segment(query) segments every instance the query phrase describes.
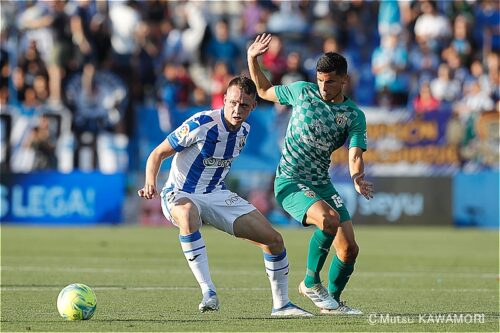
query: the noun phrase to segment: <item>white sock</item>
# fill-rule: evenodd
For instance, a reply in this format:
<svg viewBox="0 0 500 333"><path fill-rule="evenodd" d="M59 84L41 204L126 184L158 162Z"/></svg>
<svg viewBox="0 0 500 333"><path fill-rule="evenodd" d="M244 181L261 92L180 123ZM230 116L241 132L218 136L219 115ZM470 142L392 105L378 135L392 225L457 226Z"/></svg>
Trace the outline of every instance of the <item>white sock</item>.
<svg viewBox="0 0 500 333"><path fill-rule="evenodd" d="M272 293L273 301L273 308L278 309L284 306L290 302L288 295L288 277L289 265L285 249L281 254L273 255L264 253L264 261L267 275L270 281Z"/></svg>
<svg viewBox="0 0 500 333"><path fill-rule="evenodd" d="M190 268L194 275L202 290L202 295L210 290L217 292L211 278L208 263L208 259L204 241L198 229L196 232L188 235L179 235L181 246Z"/></svg>

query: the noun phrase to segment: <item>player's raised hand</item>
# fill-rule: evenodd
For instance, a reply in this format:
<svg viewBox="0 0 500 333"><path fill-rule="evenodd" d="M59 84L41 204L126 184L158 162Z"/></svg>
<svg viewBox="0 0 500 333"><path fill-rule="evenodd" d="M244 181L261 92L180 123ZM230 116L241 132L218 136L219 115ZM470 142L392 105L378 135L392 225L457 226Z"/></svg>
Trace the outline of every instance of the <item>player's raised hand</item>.
<svg viewBox="0 0 500 333"><path fill-rule="evenodd" d="M141 189L138 190L138 196L147 199L152 199L158 195L155 185L149 185L145 184L145 186Z"/></svg>
<svg viewBox="0 0 500 333"><path fill-rule="evenodd" d="M269 45L273 35L264 33L262 34L257 36L255 40L249 47L247 51L247 56L250 58L254 58L259 56L263 54L269 49Z"/></svg>
<svg viewBox="0 0 500 333"><path fill-rule="evenodd" d="M362 195L368 200L372 199L374 194L374 190L373 183L370 182L363 179L365 175L366 174L362 173L358 175L353 179L354 183L354 186L357 192Z"/></svg>

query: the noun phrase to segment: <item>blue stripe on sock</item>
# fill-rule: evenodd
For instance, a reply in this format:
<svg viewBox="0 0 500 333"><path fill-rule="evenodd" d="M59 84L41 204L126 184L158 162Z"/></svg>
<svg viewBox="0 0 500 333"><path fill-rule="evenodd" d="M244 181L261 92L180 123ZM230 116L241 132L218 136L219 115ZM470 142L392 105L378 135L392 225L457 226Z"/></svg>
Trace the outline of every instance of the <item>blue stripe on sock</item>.
<svg viewBox="0 0 500 333"><path fill-rule="evenodd" d="M205 248L205 245L194 249L193 249L185 251L182 252L184 253L188 253L198 250Z"/></svg>
<svg viewBox="0 0 500 333"><path fill-rule="evenodd" d="M289 267L289 265L285 265L287 266L277 269L270 269L267 267L266 266L266 270L271 271L279 271L285 269Z"/></svg>
<svg viewBox="0 0 500 333"><path fill-rule="evenodd" d="M179 240L182 242L187 243L196 241L200 239L201 238L201 234L198 229L197 231L191 234L187 235L179 235Z"/></svg>
<svg viewBox="0 0 500 333"><path fill-rule="evenodd" d="M275 255L268 254L264 252L264 259L267 261L272 262L276 262L280 261L286 257L286 249L284 249L284 250L281 254Z"/></svg>

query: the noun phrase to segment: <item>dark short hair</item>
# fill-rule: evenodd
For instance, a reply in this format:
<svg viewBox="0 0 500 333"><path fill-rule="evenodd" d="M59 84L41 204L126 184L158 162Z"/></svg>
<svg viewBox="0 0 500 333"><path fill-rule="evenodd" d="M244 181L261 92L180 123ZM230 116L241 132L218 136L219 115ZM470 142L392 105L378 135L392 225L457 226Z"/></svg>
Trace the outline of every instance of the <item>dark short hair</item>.
<svg viewBox="0 0 500 333"><path fill-rule="evenodd" d="M336 72L337 75L343 75L347 74L347 62L344 56L338 53L332 52L328 52L321 56L317 63L316 70L318 72L325 73Z"/></svg>
<svg viewBox="0 0 500 333"><path fill-rule="evenodd" d="M229 83L227 87L228 90L231 86L236 86L242 90L245 94L252 95L256 98L257 92L256 86L255 84L250 78L243 76L237 76L232 79Z"/></svg>

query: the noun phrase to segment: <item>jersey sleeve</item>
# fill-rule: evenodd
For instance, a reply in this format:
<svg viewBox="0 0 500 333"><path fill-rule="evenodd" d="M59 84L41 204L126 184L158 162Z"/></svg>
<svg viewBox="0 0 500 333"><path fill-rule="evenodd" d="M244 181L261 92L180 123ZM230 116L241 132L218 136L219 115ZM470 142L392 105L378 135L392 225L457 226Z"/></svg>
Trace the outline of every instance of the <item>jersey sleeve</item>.
<svg viewBox="0 0 500 333"><path fill-rule="evenodd" d="M277 97L280 104L283 105L295 105L298 98L307 82L302 81L298 81L287 85L279 85L275 86L275 93Z"/></svg>
<svg viewBox="0 0 500 333"><path fill-rule="evenodd" d="M200 140L202 136L202 132L204 127L201 126L213 120L211 117L204 115L196 115L186 120L181 126L179 126L176 130L172 132L167 136L167 140L175 151L179 152L188 147L194 144Z"/></svg>
<svg viewBox="0 0 500 333"><path fill-rule="evenodd" d="M355 147L359 147L365 151L367 150L367 137L366 120L365 116L363 112L359 111L358 116L352 123L350 127L349 134L349 148Z"/></svg>

